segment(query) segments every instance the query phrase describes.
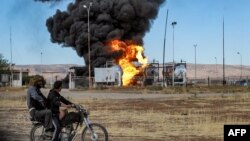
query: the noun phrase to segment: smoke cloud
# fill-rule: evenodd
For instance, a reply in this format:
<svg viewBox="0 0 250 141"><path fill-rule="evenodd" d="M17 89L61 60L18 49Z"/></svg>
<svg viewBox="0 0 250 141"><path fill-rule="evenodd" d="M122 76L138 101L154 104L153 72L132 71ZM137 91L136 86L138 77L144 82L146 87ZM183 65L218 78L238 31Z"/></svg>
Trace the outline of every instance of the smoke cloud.
<svg viewBox="0 0 250 141"><path fill-rule="evenodd" d="M132 41L137 44L143 45L143 38L146 32L148 32L153 21L157 16L160 5L164 3L165 0L75 0L75 2L69 4L66 11L57 10L55 14L47 20L46 24L51 36L51 42L61 44L65 47L72 47L76 51L79 56L84 58L86 66L89 64L88 55L88 15L87 8L90 6L89 3L92 2L92 7L91 5L89 14L90 22L90 42L91 44L90 49L92 72L94 67L98 67L104 64L108 61L112 60L122 54L122 52L112 52L106 44L109 41L115 39L124 40L122 41L128 40ZM83 5L88 6L84 9ZM39 0L42 1L47 1L45 0Z"/></svg>

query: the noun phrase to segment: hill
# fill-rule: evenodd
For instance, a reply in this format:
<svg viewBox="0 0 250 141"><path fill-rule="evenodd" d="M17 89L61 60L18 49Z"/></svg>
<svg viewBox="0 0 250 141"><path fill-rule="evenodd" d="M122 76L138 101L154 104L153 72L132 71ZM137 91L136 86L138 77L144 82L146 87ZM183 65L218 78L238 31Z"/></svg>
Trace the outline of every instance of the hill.
<svg viewBox="0 0 250 141"><path fill-rule="evenodd" d="M197 64L196 67L196 77L199 78L205 78L210 77L215 78L222 77L223 75L223 65L221 64L216 65L214 64ZM239 65L225 65L225 76L228 77L240 77L241 73L241 66ZM195 65L193 64L187 64L187 77L191 78L195 77ZM250 66L242 66L242 76L245 77L250 77Z"/></svg>

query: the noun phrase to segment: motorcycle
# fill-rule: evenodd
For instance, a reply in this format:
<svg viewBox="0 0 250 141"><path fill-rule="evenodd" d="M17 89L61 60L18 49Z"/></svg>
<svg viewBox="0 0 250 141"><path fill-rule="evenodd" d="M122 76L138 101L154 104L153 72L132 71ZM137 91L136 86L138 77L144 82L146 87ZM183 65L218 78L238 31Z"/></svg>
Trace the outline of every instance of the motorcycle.
<svg viewBox="0 0 250 141"><path fill-rule="evenodd" d="M76 133L80 130L80 127L84 122L85 126L81 133L81 141L108 141L108 133L105 127L100 124L96 123L91 123L88 116L89 112L86 110L80 105L75 105L74 109L75 108L77 112L73 112L66 114L64 120L62 120L62 130L59 136L60 140L63 141L74 141L76 137ZM36 121L32 121L33 126L30 132L30 137L31 141L44 141L46 140L45 129L42 122ZM79 118L72 119L71 116L75 117L79 116Z"/></svg>

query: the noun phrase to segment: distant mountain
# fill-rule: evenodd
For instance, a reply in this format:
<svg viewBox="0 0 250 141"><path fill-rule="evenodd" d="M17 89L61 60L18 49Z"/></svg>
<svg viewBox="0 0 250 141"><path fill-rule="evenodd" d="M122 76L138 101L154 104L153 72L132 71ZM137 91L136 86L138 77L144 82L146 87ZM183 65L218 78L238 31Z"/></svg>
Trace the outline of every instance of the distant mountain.
<svg viewBox="0 0 250 141"><path fill-rule="evenodd" d="M209 77L214 78L223 77L223 65L221 64L196 64L196 77L198 78L205 78ZM241 66L239 65L225 65L225 76L228 77L240 77L241 73ZM194 78L195 76L195 64L187 64L187 77L192 78ZM247 77L247 75L250 79L250 66L242 66L242 76Z"/></svg>

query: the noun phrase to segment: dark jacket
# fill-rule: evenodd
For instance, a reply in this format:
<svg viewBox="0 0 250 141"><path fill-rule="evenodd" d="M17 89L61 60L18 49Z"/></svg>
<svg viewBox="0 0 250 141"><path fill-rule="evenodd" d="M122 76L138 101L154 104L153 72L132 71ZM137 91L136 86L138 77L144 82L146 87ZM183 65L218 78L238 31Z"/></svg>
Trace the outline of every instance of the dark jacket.
<svg viewBox="0 0 250 141"><path fill-rule="evenodd" d="M56 91L52 89L49 93L47 99L48 104L48 108L51 109L52 113L52 114L57 115L59 112L59 107L61 106L61 102L67 105L72 104L73 104L73 103L67 100Z"/></svg>
<svg viewBox="0 0 250 141"><path fill-rule="evenodd" d="M41 93L40 89L36 88L38 87L33 86L29 87L29 88L27 92L27 105L30 111L31 108L35 109L34 108L37 110L41 110L46 109L47 105L46 101L47 101L46 97Z"/></svg>

